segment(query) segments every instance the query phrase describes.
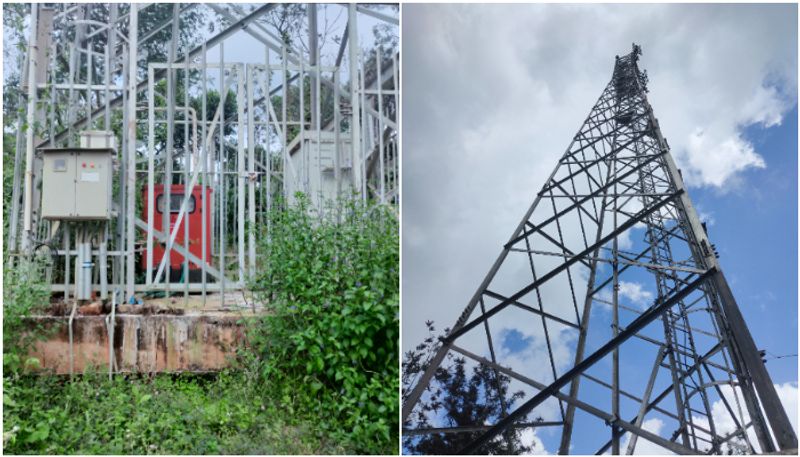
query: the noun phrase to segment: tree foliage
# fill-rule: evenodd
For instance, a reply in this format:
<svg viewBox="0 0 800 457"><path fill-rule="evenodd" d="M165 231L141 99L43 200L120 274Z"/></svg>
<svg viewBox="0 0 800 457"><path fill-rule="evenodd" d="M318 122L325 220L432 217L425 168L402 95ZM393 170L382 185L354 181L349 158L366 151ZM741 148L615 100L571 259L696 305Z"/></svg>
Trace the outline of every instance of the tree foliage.
<svg viewBox="0 0 800 457"><path fill-rule="evenodd" d="M410 429L420 429L482 425L496 422L503 417L502 398L509 408L524 397L524 391L509 392L510 378L482 364L476 364L470 368L463 357L456 357L450 352L435 373L426 394L422 396L417 406L403 426ZM433 433L416 436L405 435L403 441L404 452L414 454L443 455L456 453L483 433L477 432ZM404 396L413 388L419 377L427 368L430 360L439 347L433 322L428 321L426 325L430 335L413 350L404 353L402 381ZM530 453L534 447L521 442L521 430L517 429L503 434L484 446L479 453L495 455Z"/></svg>

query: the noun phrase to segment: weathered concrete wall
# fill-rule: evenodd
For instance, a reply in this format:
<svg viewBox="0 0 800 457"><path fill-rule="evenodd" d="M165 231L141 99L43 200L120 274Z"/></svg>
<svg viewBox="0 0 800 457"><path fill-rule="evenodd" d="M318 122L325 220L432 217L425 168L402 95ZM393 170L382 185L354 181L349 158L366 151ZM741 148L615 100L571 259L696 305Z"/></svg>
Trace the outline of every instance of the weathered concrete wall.
<svg viewBox="0 0 800 457"><path fill-rule="evenodd" d="M124 372L165 372L188 371L199 372L219 370L229 364L229 358L234 356L237 345L243 341L244 328L238 323L242 315L222 312L187 315L156 314L152 315L117 315L115 321L114 340L113 344L118 370ZM109 339L105 316L76 316L73 322L73 339L74 369L77 374L92 366L104 370L108 369ZM40 359L42 369L60 374L69 374L69 346L68 317L58 316L36 316L29 319L41 323L46 328L51 328L53 333L45 340L37 343L31 355Z"/></svg>

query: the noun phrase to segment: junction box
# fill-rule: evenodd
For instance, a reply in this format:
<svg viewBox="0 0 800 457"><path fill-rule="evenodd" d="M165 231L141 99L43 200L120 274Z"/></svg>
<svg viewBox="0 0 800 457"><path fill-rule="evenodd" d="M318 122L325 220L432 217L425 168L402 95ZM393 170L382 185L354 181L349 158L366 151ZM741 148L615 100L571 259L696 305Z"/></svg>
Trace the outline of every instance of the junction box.
<svg viewBox="0 0 800 457"><path fill-rule="evenodd" d="M111 216L113 161L116 151L111 146L102 148L72 148L42 149L43 161L42 194L42 217L46 219L74 221L109 220Z"/></svg>

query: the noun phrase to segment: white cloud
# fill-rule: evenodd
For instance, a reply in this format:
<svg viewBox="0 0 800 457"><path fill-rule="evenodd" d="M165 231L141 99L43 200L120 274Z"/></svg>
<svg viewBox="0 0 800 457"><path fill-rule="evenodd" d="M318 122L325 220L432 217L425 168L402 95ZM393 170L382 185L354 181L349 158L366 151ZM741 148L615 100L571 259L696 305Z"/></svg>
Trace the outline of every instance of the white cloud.
<svg viewBox="0 0 800 457"><path fill-rule="evenodd" d="M653 293L644 289L642 283L621 281L619 283L619 292L620 296L625 297L635 304L643 308L647 307L653 299Z"/></svg>
<svg viewBox="0 0 800 457"><path fill-rule="evenodd" d="M641 437L637 438L634 450L634 455L655 455L674 454L670 451ZM643 421L641 427L645 430L660 436L663 430L665 424L660 418L651 418ZM626 453L631 438L630 434L626 434L624 439L620 447L621 453Z"/></svg>
<svg viewBox="0 0 800 457"><path fill-rule="evenodd" d="M798 394L798 387L796 383L786 383L782 384L775 384L776 391L795 431L797 434ZM715 400L711 407L711 413L716 427L717 435L724 436L732 432L736 429L735 423L728 412L722 400ZM734 397L732 388L728 385L720 387L728 402L736 408L736 401ZM750 441L759 453L760 447L752 426L748 431L748 436ZM750 416L745 407L738 386L735 390L739 391L739 398L746 423L750 421ZM695 417L692 418L696 423L707 426L709 421L704 417Z"/></svg>
<svg viewBox="0 0 800 457"><path fill-rule="evenodd" d="M536 455L546 455L550 454L539 437L535 428L526 428L521 432L520 441L524 446L532 446L531 454Z"/></svg>
<svg viewBox="0 0 800 457"><path fill-rule="evenodd" d="M723 189L728 182L740 172L750 168L765 168L766 164L764 160L754 149L752 145L738 134L721 136L713 134L709 135L702 128L698 128L689 135L687 147L687 153L682 158L687 166L684 176L689 183L709 185Z"/></svg>

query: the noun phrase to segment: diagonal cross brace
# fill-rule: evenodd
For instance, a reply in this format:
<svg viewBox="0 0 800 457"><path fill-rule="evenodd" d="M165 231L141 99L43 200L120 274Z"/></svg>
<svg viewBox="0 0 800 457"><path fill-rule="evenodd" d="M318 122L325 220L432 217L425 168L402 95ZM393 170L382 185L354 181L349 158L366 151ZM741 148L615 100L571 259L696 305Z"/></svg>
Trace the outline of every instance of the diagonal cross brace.
<svg viewBox="0 0 800 457"><path fill-rule="evenodd" d="M599 188L597 190L557 213L553 216L532 228L524 231L506 244L505 247L509 247L517 243L517 242L538 231L545 226L589 200L603 195L604 192L650 163L654 161L663 154L663 152L650 159L641 163L635 167Z"/></svg>
<svg viewBox="0 0 800 457"><path fill-rule="evenodd" d="M715 273L716 269L712 267L684 288L665 301L652 307L633 321L615 337L595 352L576 365L571 369L490 429L461 450L459 454L474 454L484 445L512 424L525 416L534 408L552 396L577 376L592 366L611 352L625 341L641 330L660 316L671 307L682 300L702 284Z"/></svg>
<svg viewBox="0 0 800 457"><path fill-rule="evenodd" d="M200 265L205 264L205 267L208 273L219 280L228 283L232 283L236 282L226 278L215 268L208 264L203 260L191 253L187 248L180 244L176 243L170 246L179 253L183 255L195 264ZM169 240L169 236L154 228L152 228L152 234L161 242L165 243ZM144 231L148 231L148 224L139 218L135 218L135 225Z"/></svg>
<svg viewBox="0 0 800 457"><path fill-rule="evenodd" d="M445 342L450 343L482 322L496 314L531 291L539 287L552 278L579 261L599 247L603 245L634 225L640 220L653 212L658 210L682 194L682 190L674 193L649 208L644 209L638 213L636 218L631 218L594 244L541 277L515 294L500 303L486 313L469 323L454 331L445 338Z"/></svg>

